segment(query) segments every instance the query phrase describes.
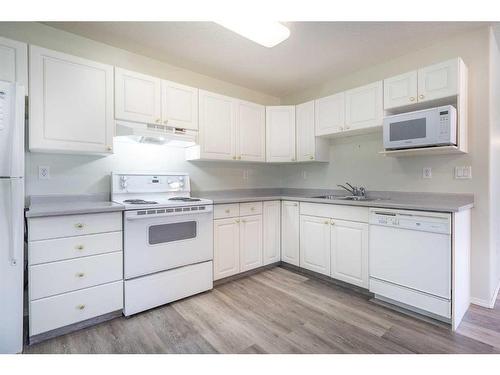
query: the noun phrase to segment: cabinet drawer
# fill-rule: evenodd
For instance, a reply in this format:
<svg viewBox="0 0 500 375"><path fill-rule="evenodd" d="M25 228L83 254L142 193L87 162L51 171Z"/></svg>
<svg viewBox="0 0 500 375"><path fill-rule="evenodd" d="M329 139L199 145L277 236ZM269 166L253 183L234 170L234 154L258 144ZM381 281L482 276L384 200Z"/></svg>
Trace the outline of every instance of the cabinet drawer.
<svg viewBox="0 0 500 375"><path fill-rule="evenodd" d="M28 251L29 252L28 259L29 265L58 261L111 252L122 251L122 231L90 235L61 238L29 242Z"/></svg>
<svg viewBox="0 0 500 375"><path fill-rule="evenodd" d="M42 298L79 289L81 289L122 279L123 272L122 257L121 251L115 253L105 254L32 266L29 267L29 296L31 301Z"/></svg>
<svg viewBox="0 0 500 375"><path fill-rule="evenodd" d="M262 214L262 202L251 202L247 203L241 203L240 206L240 216L254 215L258 214Z"/></svg>
<svg viewBox="0 0 500 375"><path fill-rule="evenodd" d="M119 310L123 309L123 282L119 281L112 283L106 284L39 300L30 302L30 336L32 336L55 329L102 315Z"/></svg>
<svg viewBox="0 0 500 375"><path fill-rule="evenodd" d="M214 219L226 218L240 216L239 205L238 203L233 203L235 204L227 204L215 205L214 208Z"/></svg>
<svg viewBox="0 0 500 375"><path fill-rule="evenodd" d="M105 213L61 216L34 218L29 219L28 223L29 227L29 241L55 238L91 234L118 231L122 230L122 212L114 212L112 213Z"/></svg>
<svg viewBox="0 0 500 375"><path fill-rule="evenodd" d="M369 207L360 207L344 205L325 204L317 203L312 203L300 202L300 214L303 215L332 218L351 221L363 222L368 223Z"/></svg>

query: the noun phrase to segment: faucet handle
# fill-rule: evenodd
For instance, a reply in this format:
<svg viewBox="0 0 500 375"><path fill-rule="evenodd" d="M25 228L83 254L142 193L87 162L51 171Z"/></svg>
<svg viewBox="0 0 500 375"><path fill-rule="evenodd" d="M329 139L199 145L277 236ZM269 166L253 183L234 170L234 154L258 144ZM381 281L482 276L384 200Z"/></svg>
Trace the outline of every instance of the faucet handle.
<svg viewBox="0 0 500 375"><path fill-rule="evenodd" d="M359 195L364 197L365 195L366 197L366 188L365 188L361 186L361 187L358 188L359 192Z"/></svg>

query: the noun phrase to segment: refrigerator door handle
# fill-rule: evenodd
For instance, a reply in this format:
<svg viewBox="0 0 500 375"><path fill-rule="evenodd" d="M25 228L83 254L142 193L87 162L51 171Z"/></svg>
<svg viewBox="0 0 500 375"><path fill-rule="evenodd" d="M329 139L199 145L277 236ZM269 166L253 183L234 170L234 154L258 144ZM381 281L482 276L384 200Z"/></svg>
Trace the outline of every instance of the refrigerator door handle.
<svg viewBox="0 0 500 375"><path fill-rule="evenodd" d="M16 190L15 183L16 179L10 179L10 206L11 210L10 221L10 230L11 234L10 236L9 257L11 265L15 266L18 262L18 255L17 251L20 247L22 250L22 244L19 243L19 238L22 238L22 236L18 234L19 228L17 224L20 220L19 216L22 211L17 209Z"/></svg>

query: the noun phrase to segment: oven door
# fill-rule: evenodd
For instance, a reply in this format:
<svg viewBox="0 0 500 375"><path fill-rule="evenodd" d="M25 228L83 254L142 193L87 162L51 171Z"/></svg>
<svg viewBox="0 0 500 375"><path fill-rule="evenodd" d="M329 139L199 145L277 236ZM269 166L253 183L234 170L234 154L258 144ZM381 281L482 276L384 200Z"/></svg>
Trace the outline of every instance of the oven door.
<svg viewBox="0 0 500 375"><path fill-rule="evenodd" d="M211 210L203 213L164 216L146 215L139 217L135 211L127 211L124 215L124 269L125 279L129 279L182 266L207 261L213 259L213 214Z"/></svg>
<svg viewBox="0 0 500 375"><path fill-rule="evenodd" d="M423 111L421 112L404 114L387 117L384 120L383 128L384 146L385 149L396 149L420 147L436 145L439 141L438 137L439 121L439 116L437 111Z"/></svg>

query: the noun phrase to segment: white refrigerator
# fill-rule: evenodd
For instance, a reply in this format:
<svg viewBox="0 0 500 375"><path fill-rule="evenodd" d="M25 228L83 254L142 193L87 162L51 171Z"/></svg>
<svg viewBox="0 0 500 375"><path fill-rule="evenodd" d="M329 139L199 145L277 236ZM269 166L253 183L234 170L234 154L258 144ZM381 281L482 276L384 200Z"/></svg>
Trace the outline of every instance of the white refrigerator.
<svg viewBox="0 0 500 375"><path fill-rule="evenodd" d="M23 290L24 250L24 113L25 109L24 88L16 83L0 81L0 353L20 353L23 348Z"/></svg>

